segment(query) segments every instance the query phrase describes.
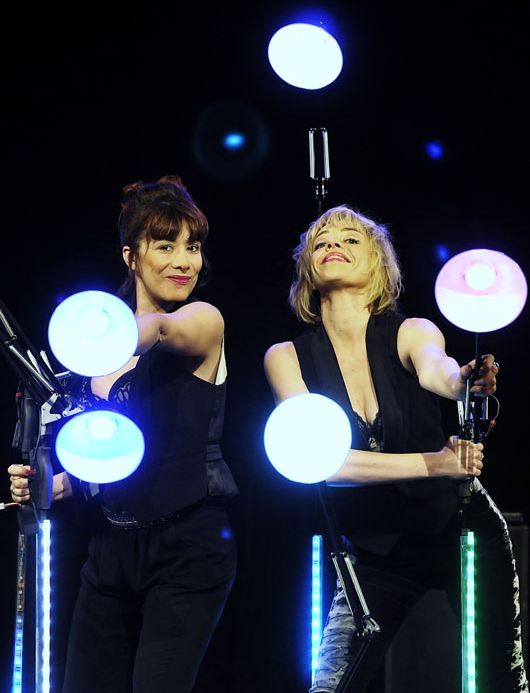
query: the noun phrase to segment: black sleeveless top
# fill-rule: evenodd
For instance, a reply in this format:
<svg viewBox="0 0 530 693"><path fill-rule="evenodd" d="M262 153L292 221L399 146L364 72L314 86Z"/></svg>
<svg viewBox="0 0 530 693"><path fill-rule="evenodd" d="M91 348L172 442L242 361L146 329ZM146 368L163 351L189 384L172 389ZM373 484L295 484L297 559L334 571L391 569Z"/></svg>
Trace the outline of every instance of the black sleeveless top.
<svg viewBox="0 0 530 693"><path fill-rule="evenodd" d="M118 378L110 389L108 402L90 393L90 378L82 379L80 400L86 407L105 408L109 406L129 417L138 425L144 436L145 444L144 458L135 472L127 479L99 486L99 499L106 512L116 515L130 514L141 524L147 524L169 516L208 496L233 496L239 492L223 456L220 443L223 431L226 383L212 384L195 376L186 369L184 359L178 355L163 350L157 345L140 357L135 367Z"/></svg>
<svg viewBox="0 0 530 693"><path fill-rule="evenodd" d="M442 426L438 397L422 388L415 377L402 366L397 349L397 334L405 316L391 310L383 314L371 316L367 325L366 344L369 364L379 407L379 413L372 431L363 431L363 420L353 411L334 350L322 324L304 331L294 342L304 381L310 391L326 395L338 403L348 416L352 429L352 448L398 453L439 451L447 441ZM329 495L335 505L339 522L354 544L380 554L386 554L405 532L422 535L439 532L457 511L459 497L459 482L448 478L432 478L414 481L377 483L354 487L329 487Z"/></svg>

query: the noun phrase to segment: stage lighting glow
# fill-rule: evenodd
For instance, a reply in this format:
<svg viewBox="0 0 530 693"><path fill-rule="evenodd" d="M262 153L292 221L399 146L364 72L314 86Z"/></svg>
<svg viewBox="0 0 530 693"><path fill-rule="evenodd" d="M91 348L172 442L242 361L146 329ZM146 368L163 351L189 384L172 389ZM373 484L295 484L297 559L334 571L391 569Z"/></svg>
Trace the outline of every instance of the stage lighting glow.
<svg viewBox="0 0 530 693"><path fill-rule="evenodd" d="M81 480L96 483L110 483L126 478L136 470L143 458L145 447L143 434L133 421L118 412L98 410L82 413L74 416L61 427L56 439L56 451L58 459L65 470Z"/></svg>
<svg viewBox="0 0 530 693"><path fill-rule="evenodd" d="M438 259L439 260L444 262L449 258L450 252L449 250L445 245L441 244L437 244L435 247L435 252Z"/></svg>
<svg viewBox="0 0 530 693"><path fill-rule="evenodd" d="M527 296L527 285L525 276L516 262L502 252L486 249L475 249L458 254L449 260L442 268L437 277L435 284L435 298L441 312L451 322L462 329L478 333L493 331L508 325L516 319L525 305Z"/></svg>
<svg viewBox="0 0 530 693"><path fill-rule="evenodd" d="M225 135L224 140L224 145L227 149L234 150L240 149L244 146L246 142L246 138L242 133L238 132L230 132Z"/></svg>
<svg viewBox="0 0 530 693"><path fill-rule="evenodd" d="M264 163L269 155L270 139L269 127L261 113L248 103L239 99L228 98L209 105L199 117L193 131L191 146L195 162L207 173L220 181L233 183L249 179Z"/></svg>
<svg viewBox="0 0 530 693"><path fill-rule="evenodd" d="M87 376L97 376L106 375L119 369L130 359L136 349L138 338L138 329L132 310L118 297L104 291L85 291L72 295L60 303L53 313L49 323L48 336L51 349L60 363L73 372Z"/></svg>
<svg viewBox="0 0 530 693"><path fill-rule="evenodd" d="M351 446L352 434L349 421L343 409L336 402L320 394L308 393L291 397L279 404L273 411L267 420L264 432L264 446L270 462L280 474L293 481L304 483L314 483L322 481L333 475L343 464Z"/></svg>
<svg viewBox="0 0 530 693"><path fill-rule="evenodd" d="M269 43L268 50L268 58L273 69L284 81L293 86L305 89L312 90L323 88L333 82L341 72L343 64L343 58L341 49L335 38L322 27L305 23L294 23L283 27L274 34Z"/></svg>
<svg viewBox="0 0 530 693"><path fill-rule="evenodd" d="M442 158L444 154L444 150L443 146L440 142L436 141L430 141L425 144L425 150L430 159L437 160Z"/></svg>

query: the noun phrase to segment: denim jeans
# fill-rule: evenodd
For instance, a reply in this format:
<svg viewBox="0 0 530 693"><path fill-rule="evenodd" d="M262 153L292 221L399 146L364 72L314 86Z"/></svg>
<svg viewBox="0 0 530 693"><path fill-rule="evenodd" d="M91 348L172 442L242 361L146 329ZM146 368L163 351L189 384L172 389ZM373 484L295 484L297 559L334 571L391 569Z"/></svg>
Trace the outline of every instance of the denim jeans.
<svg viewBox="0 0 530 693"><path fill-rule="evenodd" d="M429 588L444 589L456 614L460 617L460 519L456 517L441 534L425 538L420 535L403 537L387 557L376 556L363 551L354 551L351 558L371 615L381 628L381 634L371 642L360 661L354 662L361 643L357 625L352 615L343 590L338 581L321 640L318 667L310 693L362 693L377 671L392 640L415 603ZM470 512L477 543L476 551L478 607L477 630L479 634L478 689L482 693L528 693L528 682L522 655L519 585L512 545L507 525L501 513L479 481L475 478L470 501Z"/></svg>

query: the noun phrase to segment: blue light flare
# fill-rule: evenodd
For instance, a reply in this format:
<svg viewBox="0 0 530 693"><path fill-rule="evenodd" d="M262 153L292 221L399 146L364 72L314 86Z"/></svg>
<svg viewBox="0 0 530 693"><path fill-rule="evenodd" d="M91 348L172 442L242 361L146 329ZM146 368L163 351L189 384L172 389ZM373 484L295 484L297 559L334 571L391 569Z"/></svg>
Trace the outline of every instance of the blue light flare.
<svg viewBox="0 0 530 693"><path fill-rule="evenodd" d="M223 140L223 144L226 149L231 150L240 150L245 146L246 142L246 137L243 133L239 132L229 132L224 136Z"/></svg>
<svg viewBox="0 0 530 693"><path fill-rule="evenodd" d="M434 160L439 160L443 158L445 153L444 147L442 143L438 141L430 141L425 144L425 151L428 157Z"/></svg>

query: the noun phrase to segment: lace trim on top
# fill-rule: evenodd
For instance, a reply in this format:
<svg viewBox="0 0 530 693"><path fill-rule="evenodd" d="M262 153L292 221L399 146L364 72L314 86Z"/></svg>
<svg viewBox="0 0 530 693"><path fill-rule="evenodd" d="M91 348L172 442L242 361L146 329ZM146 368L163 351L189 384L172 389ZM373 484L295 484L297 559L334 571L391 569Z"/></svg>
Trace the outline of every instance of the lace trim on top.
<svg viewBox="0 0 530 693"><path fill-rule="evenodd" d="M132 377L132 371L127 371L118 378L112 385L109 392L107 400L93 393L90 387L90 377L84 377L81 387L81 399L80 404L86 408L98 407L104 402L104 406L113 405L120 408L127 408L129 398L129 394Z"/></svg>
<svg viewBox="0 0 530 693"><path fill-rule="evenodd" d="M357 422L359 432L368 447L368 450L374 452L381 452L383 449L383 438L382 419L379 411L377 413L372 424L368 424L356 411L352 409L354 415Z"/></svg>
<svg viewBox="0 0 530 693"><path fill-rule="evenodd" d="M124 373L113 383L109 391L108 396L109 401L113 403L117 407L125 409L128 407L131 382L132 380L132 372L134 369L131 370Z"/></svg>

